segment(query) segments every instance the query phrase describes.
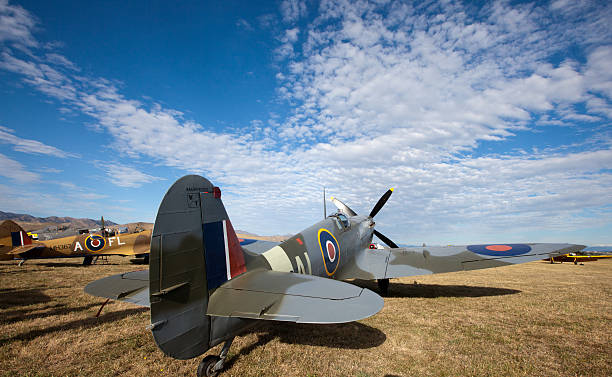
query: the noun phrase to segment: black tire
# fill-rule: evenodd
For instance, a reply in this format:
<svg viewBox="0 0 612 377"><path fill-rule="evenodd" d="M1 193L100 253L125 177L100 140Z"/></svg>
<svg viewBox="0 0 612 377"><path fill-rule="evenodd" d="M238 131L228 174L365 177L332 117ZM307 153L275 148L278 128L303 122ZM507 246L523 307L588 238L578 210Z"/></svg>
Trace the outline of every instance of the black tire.
<svg viewBox="0 0 612 377"><path fill-rule="evenodd" d="M217 356L213 355L208 355L201 361L198 367L197 372L197 377L216 377L220 371L213 371L214 365L221 359Z"/></svg>

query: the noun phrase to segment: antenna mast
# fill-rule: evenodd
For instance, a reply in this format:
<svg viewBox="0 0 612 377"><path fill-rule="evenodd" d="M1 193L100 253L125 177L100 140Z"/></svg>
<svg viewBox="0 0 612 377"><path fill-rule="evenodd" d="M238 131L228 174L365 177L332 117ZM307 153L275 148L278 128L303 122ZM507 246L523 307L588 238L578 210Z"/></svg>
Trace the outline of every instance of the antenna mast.
<svg viewBox="0 0 612 377"><path fill-rule="evenodd" d="M327 216L326 215L326 203L325 199L326 195L325 190L325 185L323 188L323 204L324 214L324 218L325 220Z"/></svg>

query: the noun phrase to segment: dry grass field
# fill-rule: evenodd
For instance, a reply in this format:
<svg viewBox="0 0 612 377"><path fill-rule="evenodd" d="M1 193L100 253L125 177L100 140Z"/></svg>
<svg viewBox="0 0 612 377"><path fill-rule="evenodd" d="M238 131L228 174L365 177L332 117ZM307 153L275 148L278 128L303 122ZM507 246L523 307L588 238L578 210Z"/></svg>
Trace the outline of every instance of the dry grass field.
<svg viewBox="0 0 612 377"><path fill-rule="evenodd" d="M383 310L375 316L359 322L339 325L298 325L264 322L252 332L236 339L231 349L224 376L575 376L612 376L612 259L578 265L538 262L495 269L416 277L393 280ZM103 300L83 294L83 286L102 276L143 268L129 264L128 258L112 257L109 265L80 266L81 260L30 261L20 268L13 262L0 262L0 376L49 376L194 376L200 358L182 361L166 357L157 348L149 331L145 328L149 320L148 310L117 302L109 302L98 319L94 317ZM355 282L361 285L375 290L373 282ZM219 345L210 352L218 353Z"/></svg>

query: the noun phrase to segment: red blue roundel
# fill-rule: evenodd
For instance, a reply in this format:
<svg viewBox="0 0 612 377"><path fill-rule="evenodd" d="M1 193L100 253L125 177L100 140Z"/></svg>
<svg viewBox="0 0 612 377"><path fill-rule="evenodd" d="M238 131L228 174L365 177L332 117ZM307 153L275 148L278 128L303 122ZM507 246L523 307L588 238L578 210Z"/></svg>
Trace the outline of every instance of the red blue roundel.
<svg viewBox="0 0 612 377"><path fill-rule="evenodd" d="M530 245L522 244L489 244L485 245L471 245L467 246L467 249L472 252L483 255L492 256L516 256L528 253L531 249Z"/></svg>
<svg viewBox="0 0 612 377"><path fill-rule="evenodd" d="M336 271L339 265L340 255L340 250L338 242L335 238L332 233L325 229L321 228L318 232L318 236L320 248L322 254L325 270L328 276L333 275Z"/></svg>
<svg viewBox="0 0 612 377"><path fill-rule="evenodd" d="M94 252L102 250L105 246L106 242L104 238L102 236L98 235L90 235L86 238L85 243L86 249L92 252Z"/></svg>

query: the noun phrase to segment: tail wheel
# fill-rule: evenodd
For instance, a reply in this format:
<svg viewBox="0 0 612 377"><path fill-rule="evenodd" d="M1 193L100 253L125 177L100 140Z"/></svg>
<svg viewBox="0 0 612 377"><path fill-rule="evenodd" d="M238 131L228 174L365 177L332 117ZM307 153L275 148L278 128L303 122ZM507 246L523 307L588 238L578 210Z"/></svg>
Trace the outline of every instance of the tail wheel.
<svg viewBox="0 0 612 377"><path fill-rule="evenodd" d="M198 367L197 372L197 377L215 377L219 374L220 370L215 370L214 368L217 363L220 359L220 357L215 355L208 355L201 361Z"/></svg>

